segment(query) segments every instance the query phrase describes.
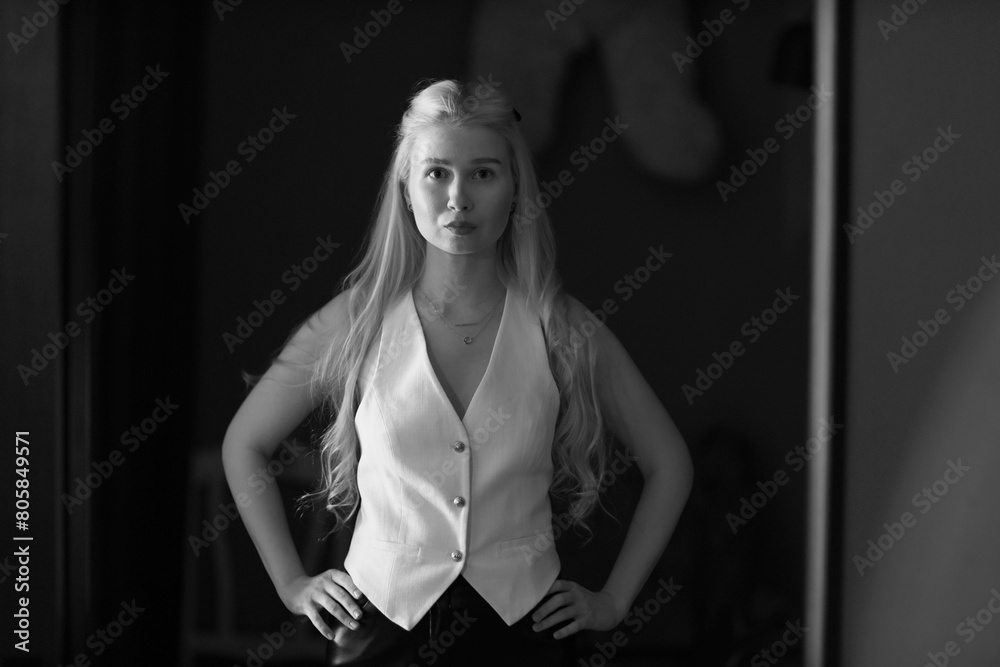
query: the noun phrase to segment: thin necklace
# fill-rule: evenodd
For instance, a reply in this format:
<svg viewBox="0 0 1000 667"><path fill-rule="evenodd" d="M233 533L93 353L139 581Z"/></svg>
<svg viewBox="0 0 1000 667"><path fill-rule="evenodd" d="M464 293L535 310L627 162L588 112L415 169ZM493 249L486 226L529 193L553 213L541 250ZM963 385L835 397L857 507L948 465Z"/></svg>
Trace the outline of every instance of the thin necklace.
<svg viewBox="0 0 1000 667"><path fill-rule="evenodd" d="M443 314L419 287L416 287L428 304L438 317L442 320L452 333L462 340L466 345L470 344L485 330L500 304L505 299L506 294L498 300L486 318L484 318L485 322L484 326L475 335L469 336L464 336L456 330ZM467 325L457 325L460 326L469 326Z"/></svg>

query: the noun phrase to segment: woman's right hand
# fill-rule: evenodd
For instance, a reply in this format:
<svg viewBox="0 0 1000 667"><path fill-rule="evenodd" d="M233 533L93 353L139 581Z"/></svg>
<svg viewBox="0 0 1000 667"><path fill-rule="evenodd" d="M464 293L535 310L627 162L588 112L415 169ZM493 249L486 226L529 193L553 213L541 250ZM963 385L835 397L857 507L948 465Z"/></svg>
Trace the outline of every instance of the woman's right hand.
<svg viewBox="0 0 1000 667"><path fill-rule="evenodd" d="M360 605L355 601L363 596L347 573L336 569L330 569L312 577L304 575L292 579L281 593L281 600L291 612L307 616L320 633L329 640L333 640L333 631L324 621L320 612L324 609L343 624L353 630L358 627L357 619L361 619L362 611Z"/></svg>

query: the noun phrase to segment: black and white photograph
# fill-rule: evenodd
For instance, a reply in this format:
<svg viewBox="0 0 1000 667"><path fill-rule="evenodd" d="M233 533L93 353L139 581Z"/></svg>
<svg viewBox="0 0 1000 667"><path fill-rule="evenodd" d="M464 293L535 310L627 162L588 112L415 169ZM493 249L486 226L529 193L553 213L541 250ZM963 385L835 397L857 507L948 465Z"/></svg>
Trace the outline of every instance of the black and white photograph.
<svg viewBox="0 0 1000 667"><path fill-rule="evenodd" d="M0 7L0 421L0 665L12 667L904 667L996 667L1000 660L1000 282L1000 203L994 192L1000 148L1000 4L989 0L246 0L5 0Z"/></svg>

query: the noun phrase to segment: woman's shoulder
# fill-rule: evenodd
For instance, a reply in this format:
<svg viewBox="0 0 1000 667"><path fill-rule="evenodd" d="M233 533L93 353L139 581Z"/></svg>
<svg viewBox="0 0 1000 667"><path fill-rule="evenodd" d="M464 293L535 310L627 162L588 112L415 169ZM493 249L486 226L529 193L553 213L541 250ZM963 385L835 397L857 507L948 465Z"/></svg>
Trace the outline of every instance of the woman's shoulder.
<svg viewBox="0 0 1000 667"><path fill-rule="evenodd" d="M353 289L349 287L340 292L313 314L313 318L316 322L316 326L322 331L330 333L350 326L350 306Z"/></svg>
<svg viewBox="0 0 1000 667"><path fill-rule="evenodd" d="M597 354L599 358L616 357L621 351L621 345L617 338L610 329L607 323L607 313L600 313L596 315L579 299L565 291L561 291L554 302L554 311L563 318L568 329L570 344L576 348L585 347L592 348Z"/></svg>
<svg viewBox="0 0 1000 667"><path fill-rule="evenodd" d="M311 353L316 353L321 349L334 343L336 339L347 337L351 324L351 309L350 305L352 289L348 288L339 293L310 316L302 325L294 335L294 341L297 347Z"/></svg>
<svg viewBox="0 0 1000 667"><path fill-rule="evenodd" d="M574 296L564 290L560 290L553 301L553 312L563 319L570 328L578 329L586 322L593 322L593 317L584 303Z"/></svg>

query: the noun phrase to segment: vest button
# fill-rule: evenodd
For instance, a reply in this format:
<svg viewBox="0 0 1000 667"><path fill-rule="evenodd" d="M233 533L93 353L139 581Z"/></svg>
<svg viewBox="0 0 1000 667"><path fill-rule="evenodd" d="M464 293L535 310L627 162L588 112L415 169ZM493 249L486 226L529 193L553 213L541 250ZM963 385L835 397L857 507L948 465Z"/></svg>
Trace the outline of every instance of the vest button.
<svg viewBox="0 0 1000 667"><path fill-rule="evenodd" d="M465 447L464 443L460 441L455 441L452 446L453 450L460 453L464 451Z"/></svg>
<svg viewBox="0 0 1000 667"><path fill-rule="evenodd" d="M456 550L451 552L451 557L453 561L461 561L463 557L463 553L460 551Z"/></svg>
<svg viewBox="0 0 1000 667"><path fill-rule="evenodd" d="M460 496L455 496L452 501L455 506L460 508L464 506L466 502L464 498Z"/></svg>

